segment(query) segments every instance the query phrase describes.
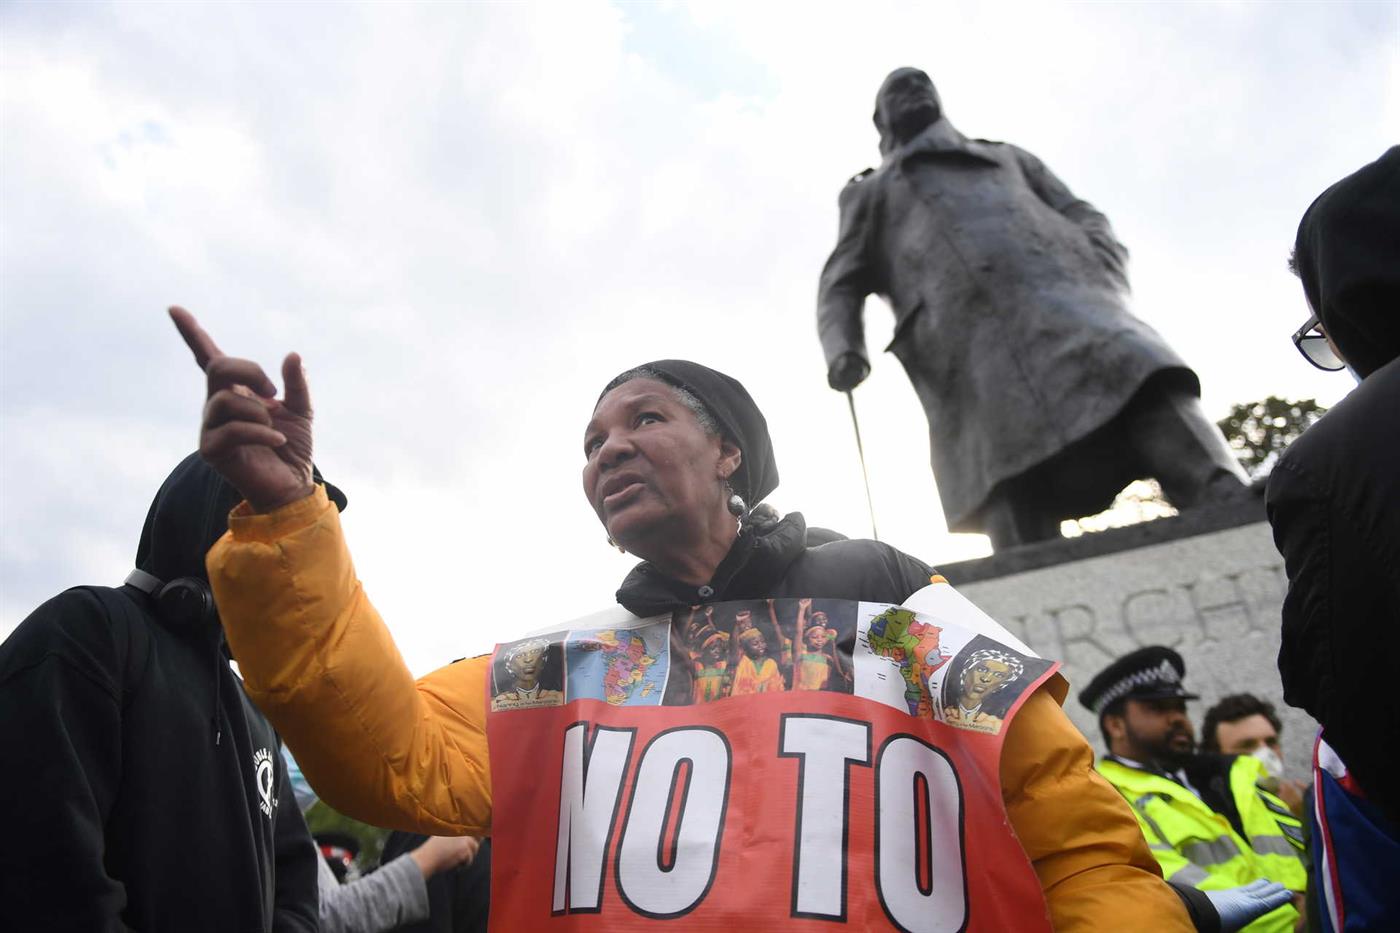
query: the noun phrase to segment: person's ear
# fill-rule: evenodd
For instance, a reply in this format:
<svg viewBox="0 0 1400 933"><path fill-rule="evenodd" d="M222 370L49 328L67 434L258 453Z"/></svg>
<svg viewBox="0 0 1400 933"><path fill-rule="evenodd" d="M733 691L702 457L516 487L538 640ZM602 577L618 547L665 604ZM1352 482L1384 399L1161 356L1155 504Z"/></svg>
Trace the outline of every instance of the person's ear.
<svg viewBox="0 0 1400 933"><path fill-rule="evenodd" d="M1125 734L1125 717L1121 715L1110 715L1104 716L1103 727L1110 740L1115 741L1121 739Z"/></svg>
<svg viewBox="0 0 1400 933"><path fill-rule="evenodd" d="M731 478L738 469L742 461L742 453L737 445L727 439L720 439L720 455L717 465L717 469L721 478L726 481Z"/></svg>

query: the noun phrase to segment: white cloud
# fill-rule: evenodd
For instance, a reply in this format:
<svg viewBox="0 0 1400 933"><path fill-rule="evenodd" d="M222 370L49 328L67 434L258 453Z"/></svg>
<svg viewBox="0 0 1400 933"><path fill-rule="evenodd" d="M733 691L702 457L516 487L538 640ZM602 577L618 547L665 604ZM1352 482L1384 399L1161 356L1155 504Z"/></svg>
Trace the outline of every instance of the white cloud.
<svg viewBox="0 0 1400 933"><path fill-rule="evenodd" d="M1327 184L1381 152L1398 128L1396 11L1379 5L1108 5L862 4L838 8L708 3L688 5L7 5L3 10L0 270L3 508L0 632L63 585L121 578L150 495L193 439L201 382L160 311L177 300L196 310L227 349L274 365L288 348L305 353L319 409L319 460L353 500L346 517L360 570L416 671L489 646L496 632L539 627L541 614L578 615L605 604L630 561L612 553L578 492L580 430L599 387L611 374L647 358L689 356L741 375L769 414L785 479L774 500L821 523L861 534L869 523L844 400L826 389L812 321L816 276L835 235L835 198L844 178L877 159L869 113L879 80L900 63L926 67L962 130L1025 145L1110 216L1134 253L1135 306L1202 372L1208 410L1271 393L1338 398L1347 383L1309 373L1285 340L1303 303L1283 264L1301 210ZM883 357L858 397L883 537L935 562L979 552L981 538L945 535L928 471L924 418L897 364ZM889 314L871 304L870 344L884 346ZM475 614L481 604L514 606L508 618Z"/></svg>

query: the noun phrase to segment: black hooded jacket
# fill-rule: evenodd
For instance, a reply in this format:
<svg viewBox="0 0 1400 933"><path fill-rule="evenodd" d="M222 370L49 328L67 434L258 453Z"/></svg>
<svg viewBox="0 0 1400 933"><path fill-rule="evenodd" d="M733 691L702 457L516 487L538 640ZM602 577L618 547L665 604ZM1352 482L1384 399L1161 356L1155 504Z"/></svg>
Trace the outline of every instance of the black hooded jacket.
<svg viewBox="0 0 1400 933"><path fill-rule="evenodd" d="M137 931L314 931L317 927L317 853L292 794L275 731L247 698L229 665L216 615L181 620L163 617L150 597L132 586L71 588L37 608L0 647L0 798L9 840L0 859L0 926L12 930ZM137 567L167 582L182 576L206 578L203 555L226 528L226 515L240 497L194 455L173 471L153 502L138 548Z"/></svg>
<svg viewBox="0 0 1400 933"><path fill-rule="evenodd" d="M1289 585L1283 608L1282 641L1278 662L1287 703L1305 709L1324 726L1326 737L1371 799L1400 825L1400 787L1392 758L1400 737L1400 696L1392 685L1400 670L1400 146L1327 190L1309 209L1298 230L1296 259L1307 296L1327 333L1364 381L1287 449L1269 478L1266 502L1275 542L1284 559Z"/></svg>

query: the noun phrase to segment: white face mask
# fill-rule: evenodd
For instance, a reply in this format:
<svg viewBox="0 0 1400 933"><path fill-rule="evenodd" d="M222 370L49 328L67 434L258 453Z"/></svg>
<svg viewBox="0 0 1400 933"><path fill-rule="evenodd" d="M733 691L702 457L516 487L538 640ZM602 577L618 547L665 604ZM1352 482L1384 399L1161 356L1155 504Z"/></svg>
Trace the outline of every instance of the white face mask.
<svg viewBox="0 0 1400 933"><path fill-rule="evenodd" d="M1284 775L1284 764L1278 753L1266 745L1261 745L1252 752L1251 756L1262 762L1269 775L1277 779L1282 779Z"/></svg>

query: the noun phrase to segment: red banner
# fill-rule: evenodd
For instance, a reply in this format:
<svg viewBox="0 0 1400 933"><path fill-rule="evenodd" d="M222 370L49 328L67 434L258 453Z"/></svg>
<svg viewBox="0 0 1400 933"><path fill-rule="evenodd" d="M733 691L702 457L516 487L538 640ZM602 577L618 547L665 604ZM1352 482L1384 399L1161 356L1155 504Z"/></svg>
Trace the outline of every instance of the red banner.
<svg viewBox="0 0 1400 933"><path fill-rule="evenodd" d="M497 648L488 725L494 799L491 927L503 930L634 930L676 920L688 928L736 930L843 923L859 929L936 930L1049 930L1039 882L1007 822L998 777L1003 729L1028 694L1053 673L1056 666L943 620L880 604L780 600L722 605L623 628L562 632Z"/></svg>

